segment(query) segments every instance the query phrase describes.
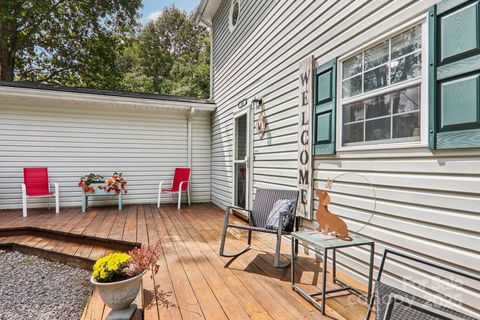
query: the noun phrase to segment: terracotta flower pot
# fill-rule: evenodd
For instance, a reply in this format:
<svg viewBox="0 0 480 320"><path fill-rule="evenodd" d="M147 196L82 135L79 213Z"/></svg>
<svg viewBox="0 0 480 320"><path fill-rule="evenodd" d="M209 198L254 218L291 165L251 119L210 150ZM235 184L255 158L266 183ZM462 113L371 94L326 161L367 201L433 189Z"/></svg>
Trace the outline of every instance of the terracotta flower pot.
<svg viewBox="0 0 480 320"><path fill-rule="evenodd" d="M108 283L97 282L93 277L90 279L91 283L95 285L98 289L101 297L105 304L109 307L114 311L119 310L128 309L133 302L137 296L142 283L142 278L146 271L143 271L142 273L136 276L126 280Z"/></svg>

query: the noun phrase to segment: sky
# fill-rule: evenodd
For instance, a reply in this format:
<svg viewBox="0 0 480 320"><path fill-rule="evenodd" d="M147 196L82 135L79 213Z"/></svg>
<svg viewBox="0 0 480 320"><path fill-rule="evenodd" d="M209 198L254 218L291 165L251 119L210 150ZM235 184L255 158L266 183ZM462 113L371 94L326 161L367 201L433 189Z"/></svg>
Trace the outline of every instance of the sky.
<svg viewBox="0 0 480 320"><path fill-rule="evenodd" d="M143 24L159 15L160 11L164 8L172 5L172 4L179 8L188 12L190 12L194 10L196 6L200 3L200 0L143 0L143 8L140 9L140 13L143 15L139 22Z"/></svg>

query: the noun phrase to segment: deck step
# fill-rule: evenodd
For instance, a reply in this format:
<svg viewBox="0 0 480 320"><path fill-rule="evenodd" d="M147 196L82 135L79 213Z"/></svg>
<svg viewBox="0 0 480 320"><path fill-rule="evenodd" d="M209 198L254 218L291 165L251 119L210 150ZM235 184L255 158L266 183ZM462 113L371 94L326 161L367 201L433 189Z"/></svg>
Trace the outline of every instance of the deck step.
<svg viewBox="0 0 480 320"><path fill-rule="evenodd" d="M84 268L90 270L93 266L95 260L111 252L113 249L103 246L80 243L76 241L53 239L48 237L31 235L22 235L18 236L8 236L0 237L0 248L10 249L21 252L25 254L32 254L48 260L55 261Z"/></svg>
<svg viewBox="0 0 480 320"><path fill-rule="evenodd" d="M20 235L18 236L8 236L0 237L0 248L15 250L25 254L34 255L47 260L54 261L86 269L91 270L96 259L113 251L112 249L102 246L88 244L84 244L73 241L53 239L46 237L36 236ZM98 291L94 289L84 311L82 318L86 320L97 319L97 315L107 314L110 310L103 302L100 297ZM138 304L138 309L134 315L133 320L139 320L143 319L143 287L134 303Z"/></svg>
<svg viewBox="0 0 480 320"><path fill-rule="evenodd" d="M112 239L94 236L81 233L69 232L47 229L39 227L27 226L23 226L21 227L12 227L0 228L0 238L10 236L33 236L47 238L54 240L67 240L78 243L110 248L119 251L128 251L135 247L141 246L141 243L128 241L117 239Z"/></svg>

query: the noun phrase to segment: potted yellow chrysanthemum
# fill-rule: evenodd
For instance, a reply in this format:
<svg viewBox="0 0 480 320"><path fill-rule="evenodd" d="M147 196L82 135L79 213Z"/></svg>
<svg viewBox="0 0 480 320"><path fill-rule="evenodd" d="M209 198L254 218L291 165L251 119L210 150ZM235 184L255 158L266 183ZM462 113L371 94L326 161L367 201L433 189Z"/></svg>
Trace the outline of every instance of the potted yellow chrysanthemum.
<svg viewBox="0 0 480 320"><path fill-rule="evenodd" d="M98 289L101 297L105 304L113 310L110 316L117 318L124 318L129 319L136 310L136 306L132 304L138 294L140 288L142 283L142 278L146 271L150 269L154 273L158 272L157 257L159 243L155 245L144 245L140 248L135 248L127 253L115 252L98 259L94 265L91 281Z"/></svg>

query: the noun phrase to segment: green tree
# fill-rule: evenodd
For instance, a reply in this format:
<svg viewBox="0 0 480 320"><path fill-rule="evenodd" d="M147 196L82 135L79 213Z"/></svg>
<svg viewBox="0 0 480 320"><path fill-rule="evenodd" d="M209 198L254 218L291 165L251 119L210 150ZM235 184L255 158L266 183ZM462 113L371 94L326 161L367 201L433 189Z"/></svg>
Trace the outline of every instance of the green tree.
<svg viewBox="0 0 480 320"><path fill-rule="evenodd" d="M164 9L156 20L148 22L136 37L137 41L132 41L130 46L124 53L122 60L122 67L125 72L123 87L127 90L202 97L207 97L209 90L209 65L210 47L208 30L195 24L192 17L173 6Z"/></svg>
<svg viewBox="0 0 480 320"><path fill-rule="evenodd" d="M210 82L209 83L210 69L209 63L210 55L210 40L209 36L203 36L199 39L198 50L185 53L176 59L173 64L168 78L166 80L166 88L168 86L169 94L193 96L205 98L209 96Z"/></svg>
<svg viewBox="0 0 480 320"><path fill-rule="evenodd" d="M0 80L17 80L85 86L113 89L117 88L123 77L116 64L124 49L125 41L136 25L137 11L141 4L141 0L9 0L0 2Z"/></svg>

